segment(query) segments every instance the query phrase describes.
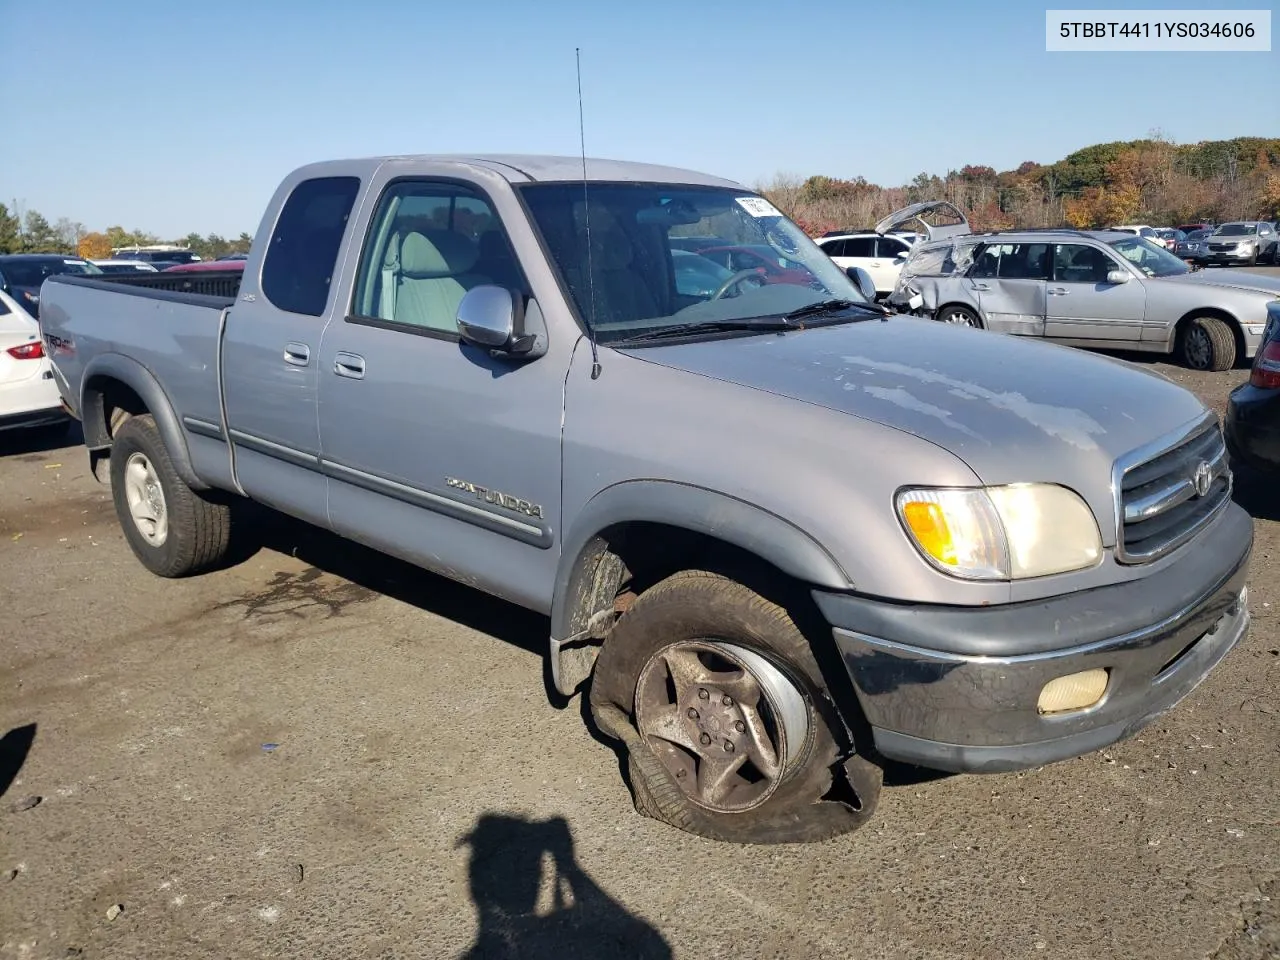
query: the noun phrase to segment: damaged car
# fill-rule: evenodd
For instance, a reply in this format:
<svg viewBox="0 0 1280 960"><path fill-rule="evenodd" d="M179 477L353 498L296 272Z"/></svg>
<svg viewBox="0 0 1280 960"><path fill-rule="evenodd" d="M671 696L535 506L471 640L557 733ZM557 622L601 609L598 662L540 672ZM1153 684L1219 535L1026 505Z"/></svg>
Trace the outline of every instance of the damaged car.
<svg viewBox="0 0 1280 960"><path fill-rule="evenodd" d="M1268 304L1280 300L1280 278L1229 270L1209 272L1194 269L1170 251L1142 237L1122 231L1081 231L1067 228L971 233L966 222L948 226L914 247L887 302L894 310L957 325L1043 339L1085 348L1141 351L1176 356L1190 369L1222 371L1256 354L1265 328ZM905 219L919 220L921 203L903 210L877 225L878 232Z"/></svg>

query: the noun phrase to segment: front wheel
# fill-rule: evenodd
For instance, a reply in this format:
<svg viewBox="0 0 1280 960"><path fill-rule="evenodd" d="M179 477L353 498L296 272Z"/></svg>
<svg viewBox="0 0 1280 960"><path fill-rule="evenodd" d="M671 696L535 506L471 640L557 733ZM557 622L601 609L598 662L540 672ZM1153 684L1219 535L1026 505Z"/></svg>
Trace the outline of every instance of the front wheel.
<svg viewBox="0 0 1280 960"><path fill-rule="evenodd" d="M642 594L618 622L599 655L589 698L598 725L626 746L636 808L641 813L705 838L744 843L804 842L829 838L857 828L871 816L880 788L881 770L859 755L840 763L836 739L843 727L823 689L820 671L807 641L786 611L734 580L698 570L671 575Z"/></svg>
<svg viewBox="0 0 1280 960"><path fill-rule="evenodd" d="M936 319L942 322L958 326L965 326L977 329L982 329L982 321L976 313L968 308L957 305L948 305L939 310L936 315Z"/></svg>
<svg viewBox="0 0 1280 960"><path fill-rule="evenodd" d="M110 460L110 476L113 500L122 529L133 552L147 569L161 577L174 578L202 572L216 566L227 554L230 541L231 518L229 505L209 500L189 487L177 473L152 415L138 415L125 420L114 434Z"/></svg>
<svg viewBox="0 0 1280 960"><path fill-rule="evenodd" d="M1181 333L1183 360L1190 369L1205 371L1224 371L1232 368L1236 361L1237 346L1233 330L1227 322L1217 317L1193 317L1183 325Z"/></svg>

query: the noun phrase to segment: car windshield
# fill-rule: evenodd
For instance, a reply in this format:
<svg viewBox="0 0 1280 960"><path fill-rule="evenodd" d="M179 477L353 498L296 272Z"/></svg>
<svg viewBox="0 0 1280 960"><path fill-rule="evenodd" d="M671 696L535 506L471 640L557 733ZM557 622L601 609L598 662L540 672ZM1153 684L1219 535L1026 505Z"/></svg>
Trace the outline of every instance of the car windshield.
<svg viewBox="0 0 1280 960"><path fill-rule="evenodd" d="M1162 246L1140 237L1127 237L1110 242L1110 246L1148 277L1163 277L1187 274L1191 270L1184 261L1175 256Z"/></svg>
<svg viewBox="0 0 1280 960"><path fill-rule="evenodd" d="M1252 236L1256 234L1257 228L1255 224L1241 223L1233 223L1221 225L1213 235L1216 236Z"/></svg>
<svg viewBox="0 0 1280 960"><path fill-rule="evenodd" d="M15 286L28 287L39 287L48 276L67 273L78 274L103 274L102 270L89 262L72 259L41 259L43 260L13 261L4 263L0 268L8 282Z"/></svg>
<svg viewBox="0 0 1280 960"><path fill-rule="evenodd" d="M744 191L698 186L608 182L529 184L519 188L535 224L579 314L602 344L669 328L774 317L829 300L868 302L850 278L808 236L763 198ZM675 255L676 251L697 255L699 262Z"/></svg>

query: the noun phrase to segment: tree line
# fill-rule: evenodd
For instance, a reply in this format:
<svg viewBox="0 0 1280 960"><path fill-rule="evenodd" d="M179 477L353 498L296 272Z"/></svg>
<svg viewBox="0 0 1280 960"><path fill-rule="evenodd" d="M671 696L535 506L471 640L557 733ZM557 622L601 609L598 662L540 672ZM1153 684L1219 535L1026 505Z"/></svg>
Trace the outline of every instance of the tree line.
<svg viewBox="0 0 1280 960"><path fill-rule="evenodd" d="M940 176L923 172L903 186L883 187L859 177L841 179L818 175L804 178L780 175L756 188L814 237L831 230L866 229L891 212L914 202L945 199L965 211L975 231L1032 227L1070 226L1084 230L1128 223L1144 223L1156 226L1249 219L1274 220L1280 216L1280 138L1246 137L1181 145L1155 132L1143 140L1092 145L1049 165L1029 161L1001 173L989 166L969 165Z"/></svg>
<svg viewBox="0 0 1280 960"><path fill-rule="evenodd" d="M113 249L130 246L145 246L168 243L188 248L204 259L215 259L230 253L248 252L252 242L252 236L243 232L236 238L226 238L214 233L203 236L194 232L175 240L162 240L155 234L141 230L127 230L120 226L111 226L101 231L90 231L82 223L63 217L52 223L36 210L20 211L16 202L12 208L0 202L0 253L52 253L73 254L89 259L110 258Z"/></svg>

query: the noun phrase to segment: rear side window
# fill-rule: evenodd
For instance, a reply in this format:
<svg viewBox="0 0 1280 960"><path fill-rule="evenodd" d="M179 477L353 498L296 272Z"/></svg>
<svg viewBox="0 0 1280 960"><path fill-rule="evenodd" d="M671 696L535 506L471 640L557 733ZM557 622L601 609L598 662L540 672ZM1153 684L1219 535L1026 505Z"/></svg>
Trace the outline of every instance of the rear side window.
<svg viewBox="0 0 1280 960"><path fill-rule="evenodd" d="M997 277L1004 279L1023 279L1044 280L1048 278L1049 257L1047 243L1004 243L987 246L975 265L973 276L982 278Z"/></svg>
<svg viewBox="0 0 1280 960"><path fill-rule="evenodd" d="M958 245L947 244L926 248L917 247L902 270L909 276L948 276L954 273L963 273L969 266L976 243L970 242Z"/></svg>
<svg viewBox="0 0 1280 960"><path fill-rule="evenodd" d="M842 240L831 240L818 244L824 252L831 257L837 257L844 256L844 249L846 241Z"/></svg>
<svg viewBox="0 0 1280 960"><path fill-rule="evenodd" d="M309 179L298 184L285 202L271 237L262 272L262 292L273 305L283 311L319 317L325 309L341 243L360 185L360 178L344 176Z"/></svg>

